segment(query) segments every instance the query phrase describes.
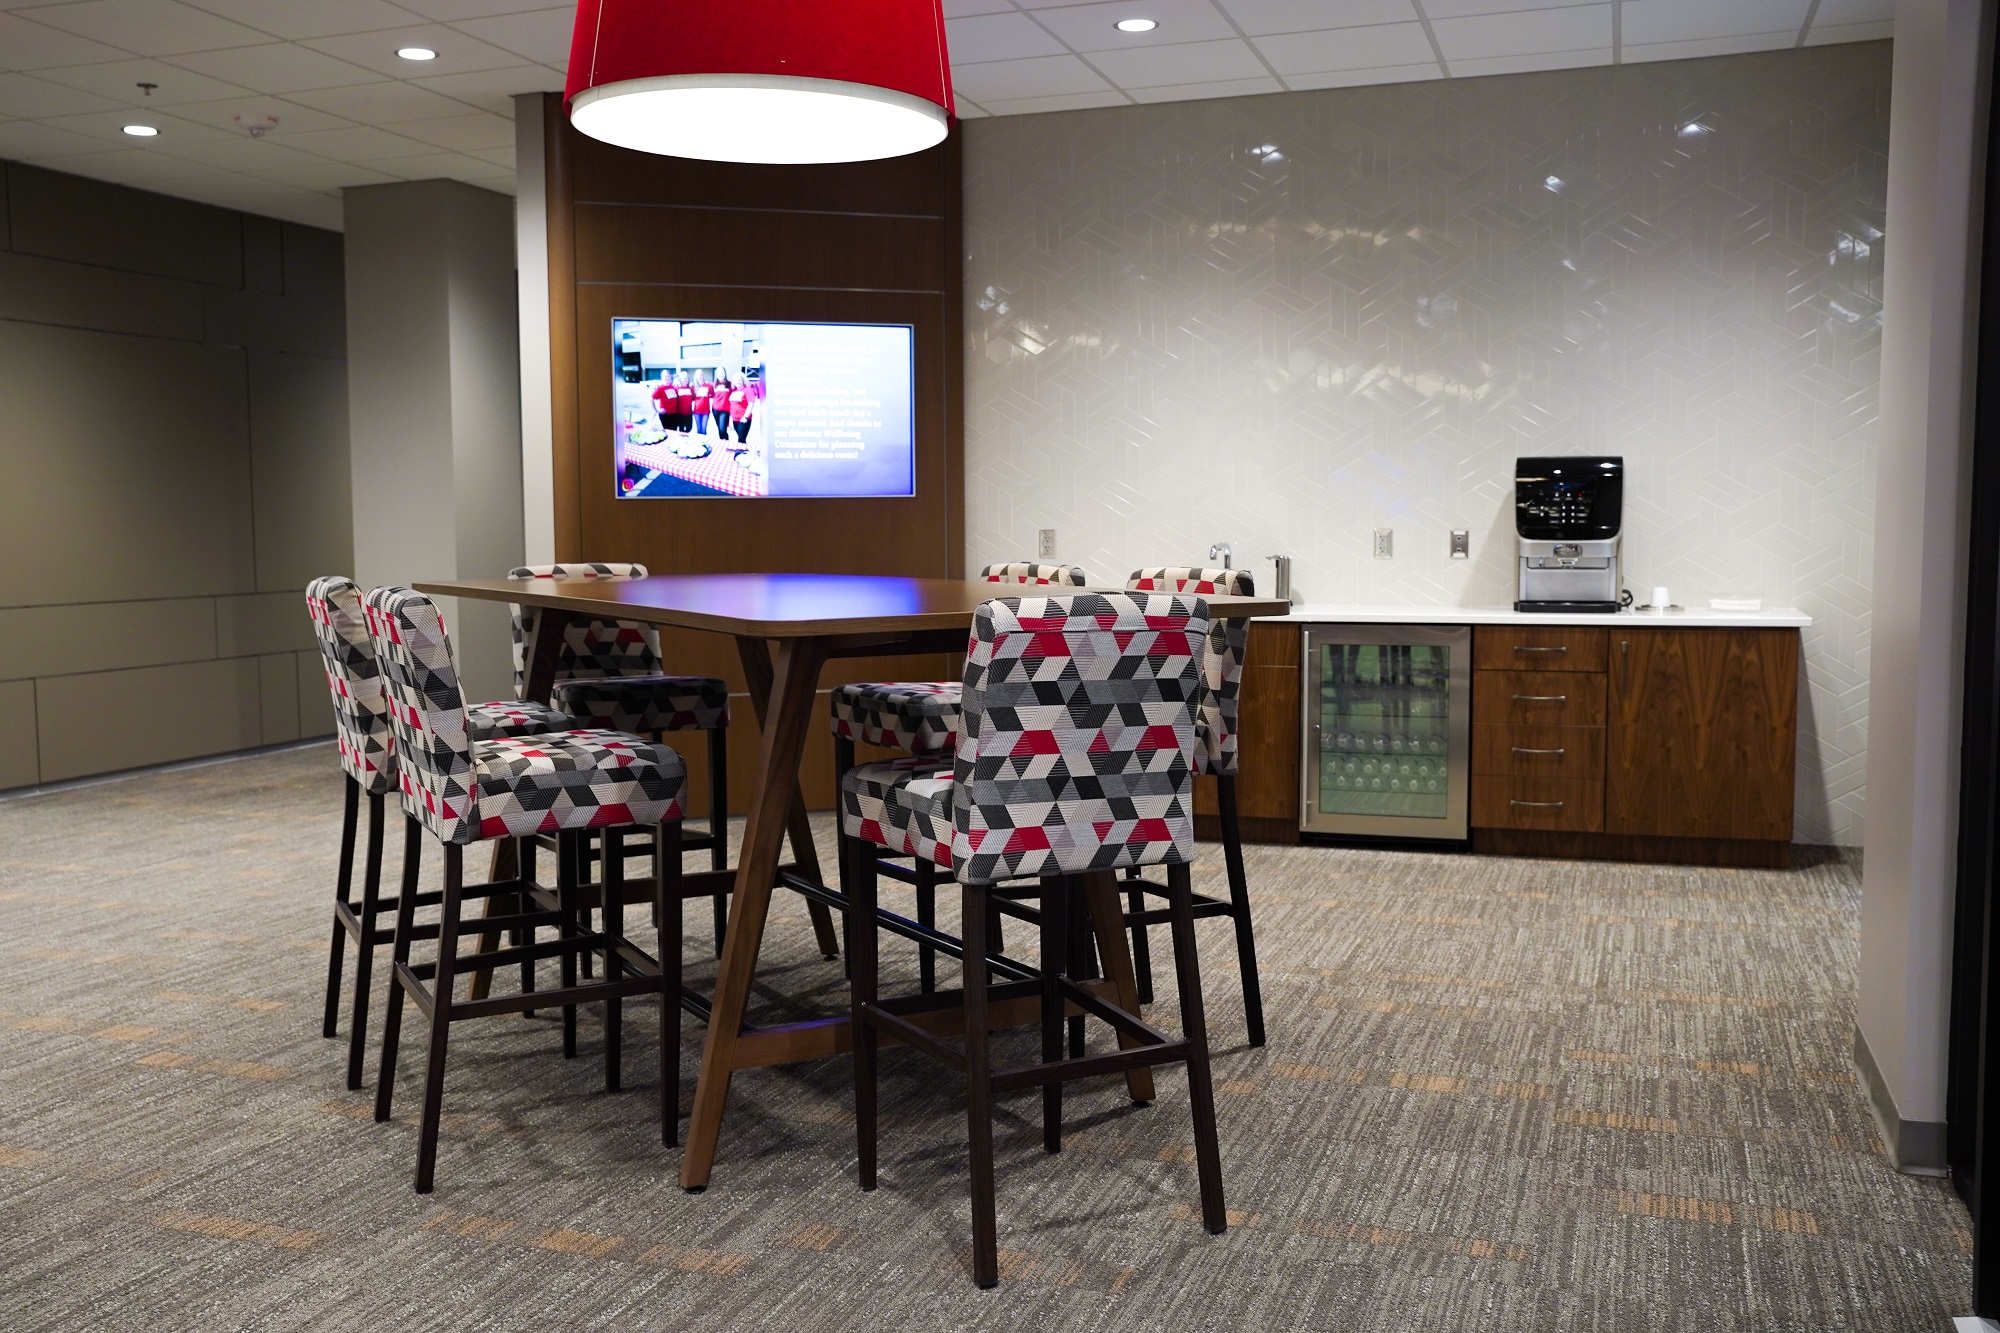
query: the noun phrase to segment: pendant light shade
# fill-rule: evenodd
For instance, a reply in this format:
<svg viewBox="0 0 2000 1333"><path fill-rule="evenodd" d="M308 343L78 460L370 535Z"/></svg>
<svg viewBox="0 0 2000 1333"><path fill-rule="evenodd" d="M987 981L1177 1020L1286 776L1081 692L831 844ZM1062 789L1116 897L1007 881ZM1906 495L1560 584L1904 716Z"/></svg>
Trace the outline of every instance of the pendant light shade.
<svg viewBox="0 0 2000 1333"><path fill-rule="evenodd" d="M940 0L579 0L566 91L572 124L585 135L625 148L686 158L763 163L819 163L876 159L920 151L942 141L948 130L953 100Z"/></svg>

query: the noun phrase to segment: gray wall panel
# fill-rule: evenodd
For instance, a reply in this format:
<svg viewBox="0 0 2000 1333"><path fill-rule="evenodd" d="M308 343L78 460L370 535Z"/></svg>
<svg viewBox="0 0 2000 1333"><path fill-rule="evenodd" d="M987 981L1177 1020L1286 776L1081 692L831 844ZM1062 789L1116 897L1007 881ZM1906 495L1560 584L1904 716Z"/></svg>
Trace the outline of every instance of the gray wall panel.
<svg viewBox="0 0 2000 1333"><path fill-rule="evenodd" d="M10 448L31 450L35 465L10 469L9 484L0 488L0 562L11 573L0 605L124 600L254 591L251 523L249 424L243 352L158 340L18 324L0 324L0 401L7 404Z"/></svg>
<svg viewBox="0 0 2000 1333"><path fill-rule="evenodd" d="M301 737L331 736L336 728L331 698L326 681L323 661L316 649L311 652L301 652L294 655L299 712L298 733Z"/></svg>
<svg viewBox="0 0 2000 1333"><path fill-rule="evenodd" d="M216 603L210 598L137 602L111 602L0 610L0 680L15 680L211 659L217 656Z"/></svg>
<svg viewBox="0 0 2000 1333"><path fill-rule="evenodd" d="M296 589L215 599L216 633L216 657L262 655L303 650L317 652L317 641L303 601L304 579ZM341 570L330 568L320 572L335 573Z"/></svg>
<svg viewBox="0 0 2000 1333"><path fill-rule="evenodd" d="M0 318L197 342L203 335L202 289L191 283L18 254L0 253Z"/></svg>
<svg viewBox="0 0 2000 1333"><path fill-rule="evenodd" d="M211 344L235 346L268 352L296 352L332 358L345 357L345 309L340 303L202 286L205 340Z"/></svg>
<svg viewBox="0 0 2000 1333"><path fill-rule="evenodd" d="M9 170L12 248L19 252L223 286L241 287L243 275L240 215L228 210L13 163Z"/></svg>
<svg viewBox="0 0 2000 1333"><path fill-rule="evenodd" d="M300 735L299 683L295 654L287 653L259 658L261 738L264 744L277 744L298 739Z"/></svg>
<svg viewBox="0 0 2000 1333"><path fill-rule="evenodd" d="M344 301L344 247L342 234L285 222L283 229L284 293L290 296L336 303Z"/></svg>
<svg viewBox="0 0 2000 1333"><path fill-rule="evenodd" d="M329 573L351 573L354 566L353 500L349 453L347 363L343 360L252 351L249 360L257 583L259 590L300 592L312 578Z"/></svg>
<svg viewBox="0 0 2000 1333"><path fill-rule="evenodd" d="M34 696L35 686L33 681L0 682L0 789L35 785L39 780Z"/></svg>
<svg viewBox="0 0 2000 1333"><path fill-rule="evenodd" d="M244 272L244 285L247 290L281 295L284 290L283 224L276 220L246 214L241 217Z"/></svg>
<svg viewBox="0 0 2000 1333"><path fill-rule="evenodd" d="M258 658L244 658L43 679L35 683L42 781L49 782L255 747L263 742Z"/></svg>

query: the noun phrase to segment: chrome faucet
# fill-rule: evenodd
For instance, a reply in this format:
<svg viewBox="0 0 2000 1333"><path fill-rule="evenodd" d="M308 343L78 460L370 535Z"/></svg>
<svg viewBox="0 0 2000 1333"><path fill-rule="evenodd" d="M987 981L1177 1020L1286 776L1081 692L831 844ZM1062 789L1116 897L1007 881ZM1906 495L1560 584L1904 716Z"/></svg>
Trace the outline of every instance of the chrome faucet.
<svg viewBox="0 0 2000 1333"><path fill-rule="evenodd" d="M1219 558L1223 569L1231 569L1232 553L1231 546L1226 542L1220 542L1212 544L1208 551L1208 558L1213 561Z"/></svg>
<svg viewBox="0 0 2000 1333"><path fill-rule="evenodd" d="M1275 554L1268 557L1274 562L1275 574L1274 597L1288 602L1292 600L1291 578L1292 572L1292 556Z"/></svg>

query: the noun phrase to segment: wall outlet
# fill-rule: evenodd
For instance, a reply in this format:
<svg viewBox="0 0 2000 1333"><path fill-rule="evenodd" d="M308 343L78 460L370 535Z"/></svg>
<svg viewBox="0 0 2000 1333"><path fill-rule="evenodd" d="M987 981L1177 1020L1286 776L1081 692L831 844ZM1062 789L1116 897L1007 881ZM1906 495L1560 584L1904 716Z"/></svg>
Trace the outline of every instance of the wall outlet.
<svg viewBox="0 0 2000 1333"><path fill-rule="evenodd" d="M1389 528L1375 528L1373 532L1373 556L1378 559L1389 559L1393 557L1393 530Z"/></svg>
<svg viewBox="0 0 2000 1333"><path fill-rule="evenodd" d="M1053 559L1056 555L1056 530L1052 528L1046 528L1038 530L1037 557L1044 559Z"/></svg>
<svg viewBox="0 0 2000 1333"><path fill-rule="evenodd" d="M1450 558L1455 559L1468 559L1470 549L1469 530L1463 529L1453 529L1450 533Z"/></svg>

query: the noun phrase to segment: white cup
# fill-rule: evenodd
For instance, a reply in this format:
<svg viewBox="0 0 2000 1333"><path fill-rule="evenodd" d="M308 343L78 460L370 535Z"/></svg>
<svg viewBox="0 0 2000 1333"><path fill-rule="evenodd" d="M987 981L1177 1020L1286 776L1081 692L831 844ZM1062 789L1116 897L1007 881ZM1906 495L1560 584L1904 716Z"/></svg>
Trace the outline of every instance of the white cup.
<svg viewBox="0 0 2000 1333"><path fill-rule="evenodd" d="M1663 611L1669 608L1671 604L1668 587L1662 586L1656 586L1652 591L1652 600L1651 604L1655 609Z"/></svg>

